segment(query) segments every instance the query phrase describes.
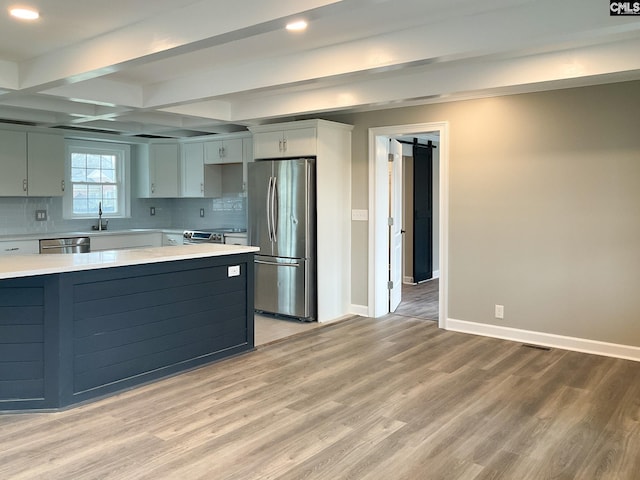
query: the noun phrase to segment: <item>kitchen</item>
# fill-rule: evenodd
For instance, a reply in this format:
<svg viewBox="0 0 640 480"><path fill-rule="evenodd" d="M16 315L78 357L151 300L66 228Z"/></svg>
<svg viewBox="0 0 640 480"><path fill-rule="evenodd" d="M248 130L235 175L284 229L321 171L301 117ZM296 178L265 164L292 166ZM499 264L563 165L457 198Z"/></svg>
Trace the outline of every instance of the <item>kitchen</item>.
<svg viewBox="0 0 640 480"><path fill-rule="evenodd" d="M6 130L34 129L76 137L118 140L132 145L170 144L156 150L166 155L194 135L226 135L252 127L321 117L354 126L349 166L337 170L319 210L344 211L345 217L319 217L331 275L341 293L325 305L345 304L368 327L346 332L339 326L290 348L262 349L191 377L174 377L164 392L152 385L88 410L75 409L50 415L4 416L4 476L183 478L223 478L341 476L416 478L431 468L436 478L487 476L591 478L600 474L630 479L637 470L637 379L614 374L634 368L629 361L568 352L569 366L546 362L568 348L638 359L638 166L637 108L639 104L639 17L611 16L602 0L453 2L301 0L297 2L164 0L139 2L105 2L39 2L44 22L18 27L0 18L0 118L13 121ZM451 126L441 148L451 159L443 164L443 195L449 202L442 218L451 235L443 237L442 266L450 293L443 329L433 328L431 336L443 339L466 337L472 356L455 375L457 347L445 341L432 359L417 324L394 345L378 327L396 318L370 319L373 297L368 286L376 250L374 226L383 222L376 203L370 129L445 121ZM177 231L233 226L233 203L197 196L198 182L193 197L133 195L130 207L132 221L113 217L101 239L121 229L178 227ZM0 199L1 233L89 232L98 217L66 221L60 196L15 196ZM455 329L488 336L512 335L513 357L488 339L449 331ZM483 391L468 389L491 372L505 380ZM518 343L551 341L561 342L551 352L522 348ZM306 33L285 31L284 24L301 16L310 22ZM420 363L408 378L396 375L415 352ZM287 127L268 132L280 157ZM159 188L148 179L143 183L133 170L131 190ZM261 390L261 382L284 378L274 394ZM318 407L314 428L304 428L312 403ZM506 306L503 320L494 318L494 303ZM356 343L370 350L352 362ZM424 379L434 378L445 386L434 391ZM469 433L468 413L481 422ZM382 396L372 398L370 387L382 387ZM354 386L362 393L351 398L332 395L353 393ZM416 429L409 422L416 419L428 429ZM379 356L383 349L401 357ZM265 396L276 400L265 409ZM502 426L517 429L506 436Z"/></svg>
<svg viewBox="0 0 640 480"><path fill-rule="evenodd" d="M110 137L103 135L102 142L67 139L68 160L56 159L60 167L51 177L54 187L59 189L55 196L31 198L27 189L21 198L3 197L1 207L8 213L0 230L4 241L32 240L29 246L8 244L2 249L5 253L36 252L34 239L55 237L61 233L68 237L70 232L88 232L92 240L91 250L149 246L180 242L175 236L186 231L228 230L217 241L233 238L233 243L243 243L247 222L247 166L254 158L315 157L319 159L316 169L318 211L316 221L318 234L315 247L320 261L318 267L318 311L314 318L323 323L346 316L349 308L349 298L350 198L349 194L351 141L351 126L320 120L302 121L251 127L251 132L176 141L140 141L132 146L103 142ZM103 164L110 151L122 151L121 175L116 174L112 168L95 169L71 165L74 155L86 162L100 152ZM113 191L116 187L131 194L113 195L117 201L96 194L86 195L96 187ZM140 229L164 230L164 237L142 239ZM16 144L32 135L33 130L15 128ZM103 211L102 222L108 221L107 231L97 232L99 210ZM0 155L0 162L15 163L17 156ZM108 180L101 183L89 178L97 172ZM47 135L49 140L62 141L62 136ZM332 278L336 271L343 273L339 282ZM135 237L138 243L127 244L125 239ZM30 179L13 181L30 186ZM126 238L115 234L125 230L129 231ZM8 150L13 144L7 142L2 147ZM21 158L28 165L27 156L24 152ZM281 147L286 136L286 153ZM67 183L71 188L59 188ZM119 212L110 217L109 212Z"/></svg>
<svg viewBox="0 0 640 480"><path fill-rule="evenodd" d="M182 305L182 285L160 280L166 275L176 275L173 261L197 272L200 247L220 245L220 253L212 249L212 255L237 255L260 249L247 246L247 218L255 220L264 216L261 207L248 216L247 197L254 198L247 189L247 166L270 166L272 163L265 159L283 156L280 149L273 149L271 134L274 131L280 136L304 137L299 151L293 141L287 153L305 155L313 159L304 162L314 169L304 171L315 190L308 190L314 195L301 202L310 205L309 222L300 222L305 230L324 232L338 221L348 222L348 191L351 126L318 120L273 125L255 128L251 135L230 135L224 141L199 139L188 143L187 149L177 141L130 146L76 138L62 140L62 135L46 139L59 146L61 140L65 143L64 178L51 177L51 187L61 191L50 197L29 198L32 179L24 180L26 198L6 197L6 206L21 202L25 216L33 218L33 222L16 222L0 237L1 267L3 292L44 290L44 298L60 297L61 310L47 300L42 304L42 314L32 318L30 302L40 302L36 297L23 306L6 303L0 307L9 308L17 322L3 342L9 352L18 341L36 348L44 338L44 352L51 352L58 343L49 338L53 322L61 328L60 336L78 332L77 328L62 327L67 322L84 322L82 314L77 314L77 307L64 306L78 300L65 285L70 281L79 289L85 282L107 285L109 281L119 282L138 277L150 288L158 281L158 292L166 292L157 298L170 299L177 294L176 305ZM229 322L238 317L241 329L249 336L244 343L234 333L233 342L219 352L208 352L213 360L254 346L254 331L257 344L274 341L273 332L277 330L278 338L313 327L313 325L289 322L290 328L281 328L286 320L263 317L273 312L305 320L326 322L345 317L348 314L348 292L343 283L331 279L336 269L347 269L348 264L339 253L348 249L348 235L321 236L313 240L305 273L305 285L309 284L303 302L307 308L301 312L280 309L281 305L264 308L259 305L266 299L281 298L291 287L281 283L281 273L273 281L261 273L270 260L256 260L255 292L261 292L264 287L278 286L269 293L256 295L257 306L260 306L257 329L254 329L254 256L249 267L246 257L230 257L228 262L239 262L237 266L229 264L229 279L241 275L251 299L239 305L248 312L246 317L213 315L211 322ZM90 391L107 392L135 383L137 378L155 378L168 368L192 364L180 362L175 366L171 357L151 365L160 365L162 368L145 367L146 361L135 363L120 376L107 370L97 378L103 378L107 385L92 384L91 375L73 381L81 390L72 394L65 391L60 398L42 393L42 382L50 382L56 376L46 373L43 379L10 381L5 386L15 385L5 393L4 408L35 408L63 406L91 398ZM273 243L284 247L283 232L294 228L303 217L297 212L279 214L272 210L267 222L273 222ZM108 338L113 301L91 309L98 329L89 339ZM272 175L269 185L271 207L285 203L290 187L287 185L287 169L280 178ZM147 306L149 314L134 306L126 320L135 324L140 313L152 330L146 336L148 342L156 343L156 336L152 331L156 322L155 304ZM45 354L45 372L59 371L59 376L82 375L80 366L65 370L63 365L56 366L57 354ZM178 197L186 191L187 166L199 174L199 199ZM117 345L138 343L128 338L113 340L90 355L117 355ZM37 133L33 129L11 131L18 141L6 144L15 151ZM207 227L184 228L191 216L173 217L189 206L197 213L198 223ZM164 224L142 223L132 213L130 218L124 218L127 212L142 211L143 217L163 217ZM226 146L234 140L247 147L239 149L238 157L226 156ZM128 305L127 289L118 289L116 305ZM145 355L146 348L158 356L157 346L135 348L128 355ZM142 266L148 262L165 262L169 272ZM0 153L0 162L18 162L22 157ZM35 322L30 333L22 333L21 321ZM181 309L160 323L182 319ZM81 273L64 273L96 268L96 273L85 277ZM26 361L20 356L5 356L3 362ZM88 349L85 339L73 349L74 352ZM253 144L264 158L253 161L254 152L251 148ZM219 157L208 163L207 151L215 151ZM211 312L228 311L216 303L210 307ZM27 148L26 165L37 150ZM227 264L213 263L209 268L218 271ZM44 395L44 400L34 402L27 399ZM123 265L110 274L107 267ZM37 355L27 363L42 362ZM316 213L315 199L323 206ZM107 367L95 359L95 364L104 370ZM204 290L206 301L211 301L211 294ZM124 275L121 280L112 280L113 275ZM251 324L241 327L244 317ZM68 255L42 255L48 252ZM77 217L66 221L65 215ZM50 157L53 164L60 158ZM315 267L315 254L320 263ZM208 322L208 314L200 322ZM251 183L257 192L258 183ZM138 273L146 268L149 274ZM136 331L128 326L124 331Z"/></svg>

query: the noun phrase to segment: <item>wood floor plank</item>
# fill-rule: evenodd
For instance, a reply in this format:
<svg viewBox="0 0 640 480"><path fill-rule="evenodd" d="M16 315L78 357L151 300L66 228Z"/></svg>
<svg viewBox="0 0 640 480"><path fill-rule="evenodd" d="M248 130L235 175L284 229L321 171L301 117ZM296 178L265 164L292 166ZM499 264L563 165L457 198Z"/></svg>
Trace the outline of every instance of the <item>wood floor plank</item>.
<svg viewBox="0 0 640 480"><path fill-rule="evenodd" d="M635 480L640 469L640 363L554 349L549 351L526 348L517 343L439 330L434 323L393 314L380 319L358 317L330 326L314 329L295 338L62 412L0 415L0 479L90 480L195 479L238 480L328 480L433 479L505 480L574 479Z"/></svg>

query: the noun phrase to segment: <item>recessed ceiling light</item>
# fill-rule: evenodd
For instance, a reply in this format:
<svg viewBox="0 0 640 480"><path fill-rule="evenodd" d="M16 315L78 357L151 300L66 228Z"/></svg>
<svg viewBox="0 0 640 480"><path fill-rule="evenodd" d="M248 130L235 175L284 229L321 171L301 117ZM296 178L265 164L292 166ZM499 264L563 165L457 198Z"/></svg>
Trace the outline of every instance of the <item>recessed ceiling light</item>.
<svg viewBox="0 0 640 480"><path fill-rule="evenodd" d="M31 9L23 8L13 8L9 11L12 16L20 19L29 20L34 20L39 18L39 12L35 10Z"/></svg>
<svg viewBox="0 0 640 480"><path fill-rule="evenodd" d="M306 29L307 27L307 22L303 20L299 20L299 21L292 22L286 25L286 29L290 31L301 31Z"/></svg>

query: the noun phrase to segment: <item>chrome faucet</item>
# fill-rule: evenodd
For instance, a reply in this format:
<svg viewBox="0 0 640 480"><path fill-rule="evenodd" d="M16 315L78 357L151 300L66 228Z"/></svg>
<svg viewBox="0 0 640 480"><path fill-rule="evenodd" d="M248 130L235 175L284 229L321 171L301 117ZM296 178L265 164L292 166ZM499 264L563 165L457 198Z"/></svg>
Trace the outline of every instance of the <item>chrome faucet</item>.
<svg viewBox="0 0 640 480"><path fill-rule="evenodd" d="M108 224L108 220L106 220L104 224L102 221L102 216L103 212L102 211L101 202L99 202L98 213L98 221L97 225L92 226L92 229L98 231L107 230Z"/></svg>

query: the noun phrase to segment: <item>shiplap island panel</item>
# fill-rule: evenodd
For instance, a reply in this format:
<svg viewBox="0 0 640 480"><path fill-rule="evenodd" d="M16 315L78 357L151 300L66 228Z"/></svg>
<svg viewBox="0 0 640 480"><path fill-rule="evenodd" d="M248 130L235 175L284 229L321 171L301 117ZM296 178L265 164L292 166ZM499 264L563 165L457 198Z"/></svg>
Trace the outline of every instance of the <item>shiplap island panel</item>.
<svg viewBox="0 0 640 480"><path fill-rule="evenodd" d="M231 245L196 245L181 247L159 247L135 250L64 255L28 255L0 260L0 370L0 410L57 409L122 390L226 357L253 349L253 256L256 248Z"/></svg>

